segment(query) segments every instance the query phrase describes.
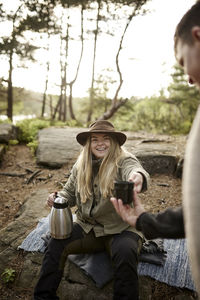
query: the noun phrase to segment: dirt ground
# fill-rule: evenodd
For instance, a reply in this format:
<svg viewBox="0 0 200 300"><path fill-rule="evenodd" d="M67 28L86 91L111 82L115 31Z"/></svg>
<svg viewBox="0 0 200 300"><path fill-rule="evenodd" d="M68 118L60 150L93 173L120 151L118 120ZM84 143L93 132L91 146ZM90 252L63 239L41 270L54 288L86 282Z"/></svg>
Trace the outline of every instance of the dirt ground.
<svg viewBox="0 0 200 300"><path fill-rule="evenodd" d="M71 165L65 165L59 169L50 169L38 166L30 150L27 146L19 145L9 146L3 158L3 160L0 166L0 228L3 228L17 216L20 207L31 192L39 188L46 187L50 192L61 189L67 178L71 168ZM157 212L171 206L173 207L181 205L181 179L171 176L161 175L157 175L151 177L151 183L148 191L141 195L141 197L146 209L153 212ZM12 284L5 286L0 280L0 298L5 300L14 299L30 300L30 291L19 290ZM171 288L172 294L177 295L184 292L180 289ZM20 264L20 257L15 265L16 272ZM188 295L188 299L194 299L191 292ZM11 176L11 174L15 174L17 176ZM162 294L163 296L163 290L161 290Z"/></svg>

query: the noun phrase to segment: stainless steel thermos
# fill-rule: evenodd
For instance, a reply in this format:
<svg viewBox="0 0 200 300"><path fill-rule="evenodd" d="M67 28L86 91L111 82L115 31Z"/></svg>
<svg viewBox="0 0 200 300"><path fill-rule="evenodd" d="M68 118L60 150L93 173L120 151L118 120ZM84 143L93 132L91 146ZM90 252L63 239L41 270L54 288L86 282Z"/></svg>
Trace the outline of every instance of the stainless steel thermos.
<svg viewBox="0 0 200 300"><path fill-rule="evenodd" d="M72 232L73 222L71 210L68 206L67 202L61 197L57 196L54 201L53 206L52 205L49 221L49 225L51 237L55 238L56 239L64 239L70 236L71 232Z"/></svg>

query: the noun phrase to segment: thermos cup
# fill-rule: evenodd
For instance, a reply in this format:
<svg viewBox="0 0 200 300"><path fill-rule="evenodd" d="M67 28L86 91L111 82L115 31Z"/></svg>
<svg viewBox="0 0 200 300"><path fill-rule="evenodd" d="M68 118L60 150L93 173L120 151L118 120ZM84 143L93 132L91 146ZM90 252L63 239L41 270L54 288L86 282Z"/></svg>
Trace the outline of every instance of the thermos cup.
<svg viewBox="0 0 200 300"><path fill-rule="evenodd" d="M133 192L134 184L133 182L125 181L115 181L114 184L114 193L116 198L122 200L123 204L128 204L132 203L133 199Z"/></svg>

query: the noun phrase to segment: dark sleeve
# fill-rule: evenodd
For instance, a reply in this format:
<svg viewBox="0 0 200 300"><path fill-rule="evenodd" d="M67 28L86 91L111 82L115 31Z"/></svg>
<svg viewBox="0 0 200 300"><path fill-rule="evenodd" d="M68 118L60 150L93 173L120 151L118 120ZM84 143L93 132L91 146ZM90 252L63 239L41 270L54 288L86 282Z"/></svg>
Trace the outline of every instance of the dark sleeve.
<svg viewBox="0 0 200 300"><path fill-rule="evenodd" d="M146 212L140 215L136 223L136 229L140 231L144 234L147 239L162 238L167 238L171 239L180 238L184 238L185 236L184 224L183 215L183 211L181 207L177 208L169 208L157 214L153 214Z"/></svg>

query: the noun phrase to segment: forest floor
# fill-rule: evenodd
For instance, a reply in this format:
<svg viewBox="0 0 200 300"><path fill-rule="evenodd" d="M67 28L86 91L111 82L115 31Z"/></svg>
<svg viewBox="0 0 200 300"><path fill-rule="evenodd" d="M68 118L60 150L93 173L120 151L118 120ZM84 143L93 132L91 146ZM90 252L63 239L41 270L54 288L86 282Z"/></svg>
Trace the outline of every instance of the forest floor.
<svg viewBox="0 0 200 300"><path fill-rule="evenodd" d="M66 181L72 165L65 165L59 169L50 169L36 165L36 161L29 148L24 145L16 145L14 146L9 146L4 156L0 166L0 228L4 227L13 220L14 220L18 213L19 209L23 204L25 200L33 191L44 187L48 189L50 192L61 189L63 183ZM165 175L156 175L151 177L151 182L148 191L140 196L146 209L153 212L157 212L169 207L175 207L181 205L181 179ZM0 279L0 298L4 300L18 299L29 300L32 298L29 290L21 290L13 284L5 285ZM182 290L167 286L166 287L166 292L169 293L169 287L171 290L171 295L181 294ZM20 263L23 263L23 259L19 260L14 265L16 272L19 267L20 270ZM16 177L5 175L7 173L14 173L19 176ZM191 292L189 290L188 299L194 299ZM32 175L37 171L41 171L34 177ZM163 290L159 293L166 294ZM176 298L168 298L172 300Z"/></svg>

